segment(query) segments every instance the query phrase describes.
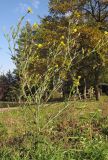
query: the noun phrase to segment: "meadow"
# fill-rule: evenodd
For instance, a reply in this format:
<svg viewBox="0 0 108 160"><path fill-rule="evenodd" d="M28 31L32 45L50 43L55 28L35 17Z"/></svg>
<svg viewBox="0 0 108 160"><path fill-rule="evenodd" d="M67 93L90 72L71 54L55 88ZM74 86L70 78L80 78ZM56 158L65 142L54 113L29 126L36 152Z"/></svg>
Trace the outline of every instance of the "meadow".
<svg viewBox="0 0 108 160"><path fill-rule="evenodd" d="M0 156L2 160L15 160L13 159L23 160L21 159L27 160L31 159L36 160L93 160L108 160L108 97L103 95L99 101L89 100L83 101L79 101L57 102L44 104L41 106L37 117L36 107L35 105L29 106L22 106L15 108L10 107L5 110L1 109L0 116ZM38 118L38 124L36 119Z"/></svg>

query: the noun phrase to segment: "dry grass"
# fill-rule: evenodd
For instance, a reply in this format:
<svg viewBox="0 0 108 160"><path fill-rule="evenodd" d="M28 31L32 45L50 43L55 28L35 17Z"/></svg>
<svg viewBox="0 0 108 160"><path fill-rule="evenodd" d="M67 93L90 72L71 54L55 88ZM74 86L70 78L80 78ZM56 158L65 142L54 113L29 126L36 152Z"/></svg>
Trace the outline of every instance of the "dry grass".
<svg viewBox="0 0 108 160"><path fill-rule="evenodd" d="M103 116L108 116L108 97L101 97L101 99L99 102L93 101L79 102L69 102L69 106L62 112L52 121L51 120L51 125L55 123L59 120L63 120L63 121L71 119L76 119L76 121L78 117L81 116L91 113L99 109L103 112L101 112ZM28 124L28 122L26 126L26 122L31 120L32 119L32 115L34 111L32 106L32 109L30 110L26 108L27 109L17 108L10 108L0 109L0 122L5 125L8 131L8 133L9 137L14 135L15 134L20 134L25 131ZM49 120L53 119L55 115L56 115L65 107L66 103L62 102L58 103L50 103L43 106L40 110L40 126L43 127Z"/></svg>

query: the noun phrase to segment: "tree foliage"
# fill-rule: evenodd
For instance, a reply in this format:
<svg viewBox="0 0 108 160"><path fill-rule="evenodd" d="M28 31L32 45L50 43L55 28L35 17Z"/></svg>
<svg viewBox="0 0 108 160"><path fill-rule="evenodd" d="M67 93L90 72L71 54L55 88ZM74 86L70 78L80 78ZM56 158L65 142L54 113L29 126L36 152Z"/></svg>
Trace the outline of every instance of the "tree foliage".
<svg viewBox="0 0 108 160"><path fill-rule="evenodd" d="M19 78L15 73L11 73L9 70L6 75L2 74L4 75L0 75L0 100L3 101L17 101L19 100L20 90Z"/></svg>
<svg viewBox="0 0 108 160"><path fill-rule="evenodd" d="M65 85L67 89L63 89L64 94L74 85L75 81L80 81L80 86L77 82L79 89L82 87L82 95L86 94L88 89L93 86L97 101L99 98L98 94L99 90L98 86L102 79L103 71L105 72L108 61L108 33L106 27L108 23L107 14L108 16L108 2L99 0L86 0L82 1L72 0L49 0L49 15L41 19L40 25L36 24L32 25L27 22L21 31L17 42L16 55L13 56L13 59L16 64L19 73L22 86L26 86L29 80L29 85L32 86L39 87L40 82L44 81L46 73L53 74L49 82L49 86L53 86L55 80L60 78L63 83L63 88ZM77 77L81 77L80 79Z"/></svg>

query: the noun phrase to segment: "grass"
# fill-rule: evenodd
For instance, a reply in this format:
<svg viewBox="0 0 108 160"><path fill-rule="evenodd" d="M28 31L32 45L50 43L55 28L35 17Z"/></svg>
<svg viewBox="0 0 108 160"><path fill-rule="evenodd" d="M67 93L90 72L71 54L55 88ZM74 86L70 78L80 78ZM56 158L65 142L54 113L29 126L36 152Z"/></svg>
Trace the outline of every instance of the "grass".
<svg viewBox="0 0 108 160"><path fill-rule="evenodd" d="M103 96L99 102L94 101L90 101L80 102L82 101L73 102L71 101L67 103L66 102L52 103L44 104L41 108L40 106L40 111L38 117L38 125L37 123L37 119L35 106L27 107L20 107L14 110L9 109L8 111L0 112L0 145L3 147L0 151L1 156L3 160L8 159L17 159L50 160L85 160L83 159L90 160L108 160L108 142L107 138L108 134L108 97Z"/></svg>

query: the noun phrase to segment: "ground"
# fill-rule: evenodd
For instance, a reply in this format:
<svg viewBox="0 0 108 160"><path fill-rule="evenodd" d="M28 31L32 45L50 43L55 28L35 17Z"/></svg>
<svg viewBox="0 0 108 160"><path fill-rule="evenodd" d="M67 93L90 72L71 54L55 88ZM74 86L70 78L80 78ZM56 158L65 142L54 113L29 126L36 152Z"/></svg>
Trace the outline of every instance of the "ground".
<svg viewBox="0 0 108 160"><path fill-rule="evenodd" d="M98 109L100 109L102 116L104 117L108 116L108 97L106 96L102 96L104 97L101 97L100 101L94 101L96 100L88 101L83 102L85 101L72 102L74 101L67 103L60 102L58 103L51 103L44 105L42 109L40 109L40 115L42 115L41 122L39 122L43 124L47 123L48 119L50 119L57 115L57 117L58 117L63 114L67 114L68 116L68 118L72 116L73 118L73 115L70 115L70 113L73 113L74 115L74 117L76 117L81 114L88 113L89 113ZM26 114L29 114L30 112L35 112L30 109L26 107L25 108L21 107L11 107L11 106L7 108L0 108L0 122L6 125L7 128L12 131L14 129L14 125L17 129L17 126L19 131L19 125L21 131L21 125L23 129L24 118L25 120L27 115L30 119L30 115L29 116ZM61 112L60 113L60 114L57 113ZM31 113L31 116L32 114L34 113ZM66 109L65 107L66 105Z"/></svg>
<svg viewBox="0 0 108 160"><path fill-rule="evenodd" d="M72 101L66 102L52 103L44 104L38 108L38 113L37 110L37 106L27 106L11 108L12 107L0 109L0 144L3 148L3 146L8 147L12 152L11 154L17 153L20 157L20 151L22 154L22 146L24 154L29 154L24 151L29 149L27 148L31 148L30 146L34 144L30 138L32 134L39 138L39 146L43 147L43 140L45 144L46 143L51 144L53 149L48 150L44 154L42 151L41 155L44 157L43 160L51 160L47 157L49 153L54 156L53 150L60 150L59 154L63 155L68 152L69 154L73 153L71 156L75 157L73 159L77 160L87 159L86 155L91 158L87 158L92 160L91 156L96 157L95 160L107 160L108 146L107 147L108 141L108 96L102 96L99 102L94 100L84 101ZM99 159L98 154L98 156L94 154L94 151L98 152L104 157ZM38 153L36 153L37 157L40 155L41 149L39 149ZM63 158L57 157L55 159L63 160ZM43 150L49 149L44 146ZM79 158L75 158L79 154ZM69 158L65 160L70 160ZM43 158L38 159L40 160ZM33 155L34 151L32 154Z"/></svg>

